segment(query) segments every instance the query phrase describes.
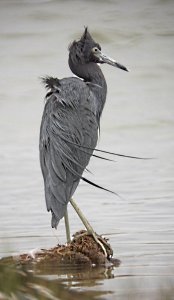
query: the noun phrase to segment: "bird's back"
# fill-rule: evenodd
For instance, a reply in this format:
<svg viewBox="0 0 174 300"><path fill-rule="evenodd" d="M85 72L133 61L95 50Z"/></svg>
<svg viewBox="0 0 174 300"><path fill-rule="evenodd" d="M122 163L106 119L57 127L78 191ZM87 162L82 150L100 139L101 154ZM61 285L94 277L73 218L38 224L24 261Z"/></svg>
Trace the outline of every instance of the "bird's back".
<svg viewBox="0 0 174 300"><path fill-rule="evenodd" d="M44 179L47 209L52 212L52 227L56 228L59 221L65 214L67 204L74 192L78 184L82 174L88 163L92 153L92 150L86 148L95 148L97 142L98 132L98 124L96 116L96 112L95 97L87 84L78 78L71 77L60 80L50 77L43 80L49 90L46 97L46 102L41 124L40 135L40 159L41 167Z"/></svg>

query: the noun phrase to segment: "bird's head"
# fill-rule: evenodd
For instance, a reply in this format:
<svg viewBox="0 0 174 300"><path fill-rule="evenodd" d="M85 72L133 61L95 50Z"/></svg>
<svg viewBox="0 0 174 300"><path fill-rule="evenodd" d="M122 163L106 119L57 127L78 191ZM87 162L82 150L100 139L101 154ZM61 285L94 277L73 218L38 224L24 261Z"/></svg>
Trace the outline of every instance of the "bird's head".
<svg viewBox="0 0 174 300"><path fill-rule="evenodd" d="M86 27L84 32L81 38L77 41L73 41L73 42L69 47L69 63L75 65L82 65L87 64L92 62L97 63L102 63L100 64L106 63L113 66L121 69L125 71L129 70L124 66L118 63L113 59L101 52L101 46L96 42L94 40Z"/></svg>

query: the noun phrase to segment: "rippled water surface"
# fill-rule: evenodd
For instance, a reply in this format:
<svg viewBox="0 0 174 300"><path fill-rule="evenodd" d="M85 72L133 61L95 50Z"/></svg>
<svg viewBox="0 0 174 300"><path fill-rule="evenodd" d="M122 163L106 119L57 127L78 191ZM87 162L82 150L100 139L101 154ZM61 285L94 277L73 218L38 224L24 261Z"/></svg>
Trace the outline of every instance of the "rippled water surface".
<svg viewBox="0 0 174 300"><path fill-rule="evenodd" d="M153 160L134 160L118 157L114 163L92 159L89 168L93 174L85 174L97 183L117 192L122 198L96 189L82 182L76 191L75 198L97 232L104 234L109 238L116 257L122 261L120 267L110 271L109 275L103 272L86 272L69 276L65 270L54 275L77 292L83 291L84 295L90 291L101 292L102 299L120 299L135 294L144 299L156 299L156 291L159 287L165 289L172 284L174 276L174 123L174 63L173 59L174 37L174 2L169 0L137 1L50 1L38 0L34 1L0 0L0 7L0 144L0 197L1 201L0 218L0 256L7 256L13 253L24 252L35 248L48 247L65 242L64 222L62 220L56 232L50 228L50 214L46 212L43 190L43 186L38 157L38 141L40 122L44 104L45 91L38 78L46 74L60 77L72 76L67 63L68 55L67 47L72 40L79 38L83 31L84 25L88 25L91 33L102 46L103 52L130 68L131 72L127 73L106 65L101 66L108 83L108 96L101 123L101 132L98 147L109 151L145 157L153 157ZM69 210L72 233L82 228L80 221L70 206Z"/></svg>

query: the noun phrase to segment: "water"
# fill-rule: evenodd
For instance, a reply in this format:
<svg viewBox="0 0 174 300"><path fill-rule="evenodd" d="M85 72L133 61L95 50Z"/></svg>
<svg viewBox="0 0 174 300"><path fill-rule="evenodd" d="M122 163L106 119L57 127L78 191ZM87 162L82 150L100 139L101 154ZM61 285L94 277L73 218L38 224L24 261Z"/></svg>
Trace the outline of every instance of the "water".
<svg viewBox="0 0 174 300"><path fill-rule="evenodd" d="M57 242L65 242L64 224L62 220L57 231L50 229L50 215L45 208L43 186L38 157L38 141L40 121L44 105L45 90L40 83L39 77L47 74L61 78L71 75L67 62L68 54L67 48L70 42L81 35L85 24L87 25L97 41L101 43L103 51L132 70L129 74L108 66L102 66L108 85L108 96L101 123L101 134L98 147L107 150L125 154L155 158L142 161L117 158L115 163L92 159L89 167L94 175L87 174L88 178L119 193L123 199L95 189L82 182L76 193L75 198L97 232L105 234L109 239L116 255L122 262L120 267L111 271L111 276L90 275L94 279L90 280L89 273L81 273L82 280L75 273L71 278L66 272L57 274L57 278L70 286L77 292L83 291L84 295L91 290L100 292L104 299L126 298L128 294L133 295L137 292L144 299L155 299L156 289L172 284L174 273L174 160L174 123L173 78L174 64L173 57L174 35L174 2L169 0L137 1L80 1L60 1L38 0L34 1L0 1L0 80L1 84L0 95L0 196L1 200L0 221L0 257L37 248L54 246ZM71 207L69 207L72 233L83 227Z"/></svg>

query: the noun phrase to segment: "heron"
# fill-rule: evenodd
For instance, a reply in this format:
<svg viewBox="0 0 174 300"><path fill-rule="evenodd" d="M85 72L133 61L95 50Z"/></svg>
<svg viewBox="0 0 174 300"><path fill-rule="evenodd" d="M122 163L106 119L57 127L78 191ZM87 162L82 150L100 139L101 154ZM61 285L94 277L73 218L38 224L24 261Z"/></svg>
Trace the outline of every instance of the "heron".
<svg viewBox="0 0 174 300"><path fill-rule="evenodd" d="M100 124L100 120L106 99L107 91L107 84L99 64L105 63L128 72L126 67L119 63L102 52L100 44L95 41L86 26L80 40L74 40L69 47L69 66L72 72L76 76L60 79L47 76L42 79L47 91L45 99L45 105L41 123L39 147L40 151L40 162L44 183L45 197L47 210L51 212L52 216L51 223L52 228L57 228L59 222L64 216L67 238L67 242L70 243L70 234L67 207L68 203L70 202L80 217L87 230L101 246L106 255L105 249L97 237L95 232L72 197L81 179L98 187L103 188L88 180L82 175L86 168L95 149L99 134Z"/></svg>

